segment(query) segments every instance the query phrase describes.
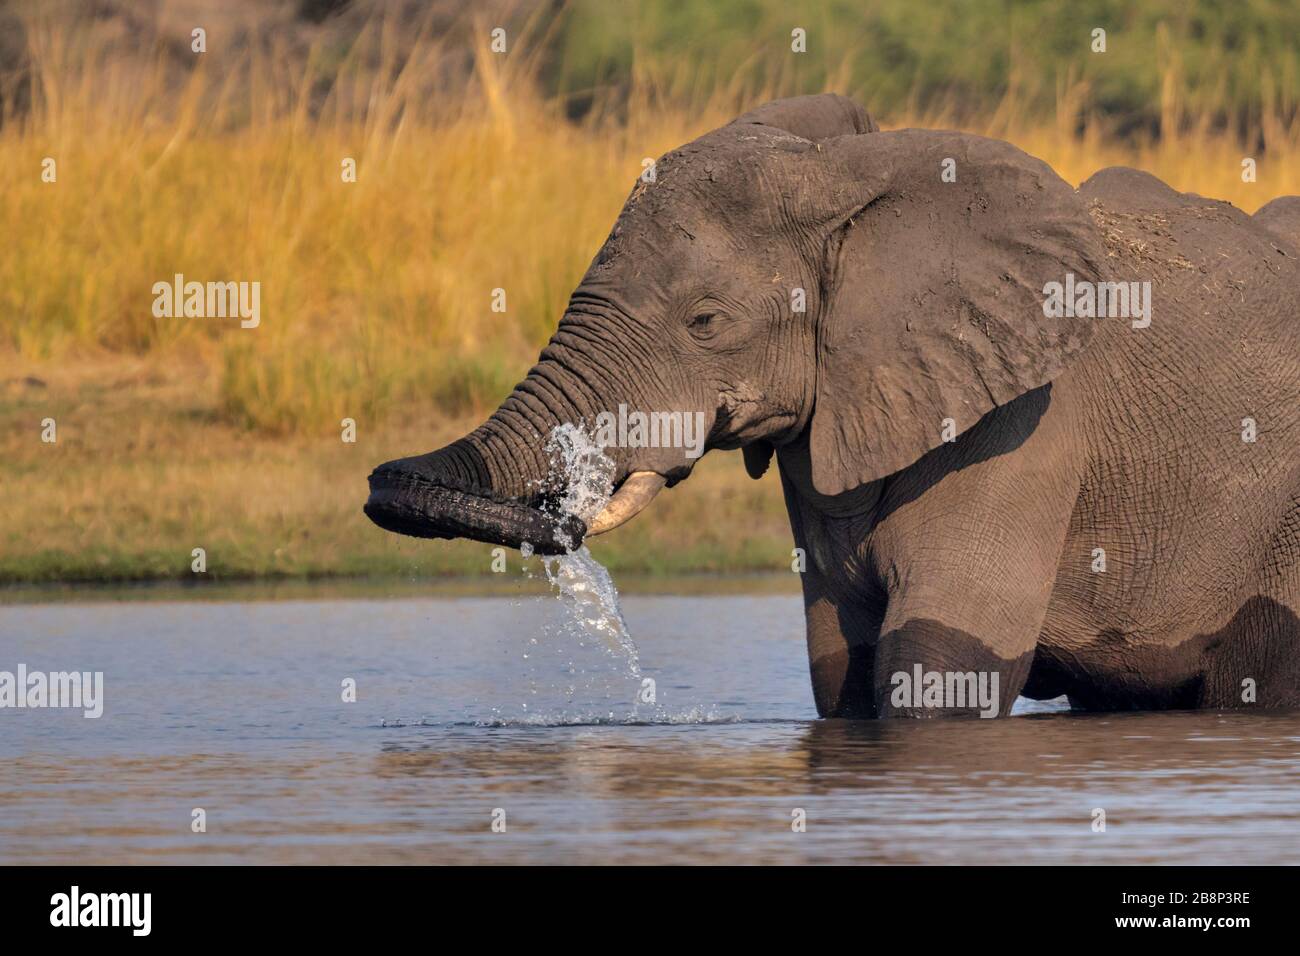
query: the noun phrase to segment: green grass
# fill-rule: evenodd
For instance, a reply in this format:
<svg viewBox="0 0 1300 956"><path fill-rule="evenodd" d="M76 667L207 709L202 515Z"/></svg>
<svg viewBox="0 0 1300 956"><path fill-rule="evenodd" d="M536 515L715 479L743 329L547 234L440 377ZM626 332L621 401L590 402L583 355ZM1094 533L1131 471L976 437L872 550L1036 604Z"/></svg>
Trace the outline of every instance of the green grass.
<svg viewBox="0 0 1300 956"><path fill-rule="evenodd" d="M900 112L952 115L962 125L985 123L1010 100L1022 115L1053 123L1059 116L1063 91L1085 89L1087 96L1065 98L1074 108L1068 120L1100 120L1120 134L1209 126L1247 134L1275 121L1294 121L1300 96L1300 6L1285 0L1225 4L1208 0L996 0L937 0L923 4L910 0L713 0L709 3L571 0L542 74L549 92L568 95L580 105L596 100L617 102L637 84L651 84L676 102L688 104L702 90L813 92L829 87L852 93L891 123ZM806 30L807 53L791 54L791 30ZM1093 52L1093 29L1106 30L1106 52ZM1176 105L1168 101L1171 80L1179 93Z"/></svg>

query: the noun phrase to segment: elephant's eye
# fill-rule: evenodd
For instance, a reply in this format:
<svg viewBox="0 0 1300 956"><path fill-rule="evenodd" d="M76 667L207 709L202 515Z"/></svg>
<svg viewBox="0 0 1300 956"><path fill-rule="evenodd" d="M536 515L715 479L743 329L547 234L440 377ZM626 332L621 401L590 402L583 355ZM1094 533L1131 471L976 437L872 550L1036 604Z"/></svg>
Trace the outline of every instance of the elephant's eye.
<svg viewBox="0 0 1300 956"><path fill-rule="evenodd" d="M694 315L688 323L688 328L692 335L699 339L707 339L712 337L718 325L716 312L703 311Z"/></svg>

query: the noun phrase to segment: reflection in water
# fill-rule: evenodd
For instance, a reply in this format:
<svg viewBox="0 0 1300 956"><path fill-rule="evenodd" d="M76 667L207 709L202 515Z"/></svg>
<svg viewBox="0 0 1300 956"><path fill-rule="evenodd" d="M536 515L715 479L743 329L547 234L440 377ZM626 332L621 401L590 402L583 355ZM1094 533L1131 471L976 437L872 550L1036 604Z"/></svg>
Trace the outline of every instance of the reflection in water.
<svg viewBox="0 0 1300 956"><path fill-rule="evenodd" d="M572 723L606 708L603 685L576 684L565 666L595 667L603 659L529 645L538 630L527 603L504 599L0 608L0 666L104 670L106 715L96 722L65 711L0 712L0 862L862 862L1119 863L1296 862L1300 714L1194 713L1087 715L1056 713L997 720L850 722L813 720L797 597L628 598L624 613L660 694L654 723ZM342 704L338 689L345 676L357 680L358 703ZM208 833L189 831L194 807L207 811ZM506 810L507 833L490 832L492 810ZM791 832L793 809L807 812L807 832ZM1093 808L1106 810L1106 832L1092 832Z"/></svg>
<svg viewBox="0 0 1300 956"><path fill-rule="evenodd" d="M1053 714L997 721L895 722L814 721L660 730L647 735L609 727L545 736L519 729L469 739L434 731L416 741L390 742L376 761L375 775L411 780L475 779L485 805L515 805L513 821L546 847L540 858L695 862L1082 863L1294 862L1297 813L1293 799L1300 717L1171 713L1107 715ZM807 811L807 833L790 833L790 813L797 806ZM494 861L512 858L507 849L484 843L477 855ZM1093 832L1093 809L1106 810L1107 830ZM461 821L466 836L482 829L478 818Z"/></svg>

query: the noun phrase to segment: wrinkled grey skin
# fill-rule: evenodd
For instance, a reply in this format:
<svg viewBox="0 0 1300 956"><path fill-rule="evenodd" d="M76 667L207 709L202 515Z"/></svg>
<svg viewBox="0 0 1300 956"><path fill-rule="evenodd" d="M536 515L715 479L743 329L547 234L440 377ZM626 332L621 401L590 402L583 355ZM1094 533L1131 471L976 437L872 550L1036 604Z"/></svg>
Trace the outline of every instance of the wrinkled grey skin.
<svg viewBox="0 0 1300 956"><path fill-rule="evenodd" d="M997 673L1002 715L1019 693L1095 709L1296 706L1300 698L1300 198L1277 199L1251 218L1227 204L1177 192L1137 170L1105 169L1074 191L1041 162L1004 143L950 131L882 131L852 102L830 95L773 102L663 157L654 184L638 184L535 368L484 426L444 450L379 466L366 512L382 526L405 533L557 547L542 509L561 489L540 448L554 425L618 408L707 412L710 448L743 449L750 474L762 475L774 451L797 545L809 556L803 579L813 694L823 717L949 716L979 709L895 699L893 674L923 671ZM1134 329L1128 318L1046 318L1043 285L1075 279L1151 282L1152 324ZM646 469L680 482L693 466L680 449L612 449L620 477ZM792 311L792 289L806 290L806 312ZM1242 440L1245 418L1256 422L1257 441ZM956 182L941 177L947 159L955 160ZM583 524L572 518L565 530L576 541Z"/></svg>

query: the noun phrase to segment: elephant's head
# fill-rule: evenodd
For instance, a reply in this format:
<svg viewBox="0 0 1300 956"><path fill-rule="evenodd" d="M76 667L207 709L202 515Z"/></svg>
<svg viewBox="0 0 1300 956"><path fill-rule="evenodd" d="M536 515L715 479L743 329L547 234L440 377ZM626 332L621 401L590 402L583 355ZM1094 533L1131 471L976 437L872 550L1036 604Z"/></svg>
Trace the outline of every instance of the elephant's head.
<svg viewBox="0 0 1300 956"><path fill-rule="evenodd" d="M493 415L470 434L435 453L384 463L372 473L367 515L386 529L424 537L461 537L554 552L634 516L661 488L689 475L697 448L611 446L613 497L600 515L554 517L567 480L543 449L547 438L561 423L593 427L602 413L678 414L702 422L706 448L744 448L747 469L756 477L764 472L774 449L807 435L813 485L821 494L837 494L905 467L942 441L944 418L960 433L991 409L1051 380L1089 340L1091 322L1044 317L1043 284L1095 275L1095 229L1080 199L1046 165L1003 143L961 133L913 130L881 133L861 108L837 95L775 101L668 154L655 165L653 182L639 181L535 366Z"/></svg>

